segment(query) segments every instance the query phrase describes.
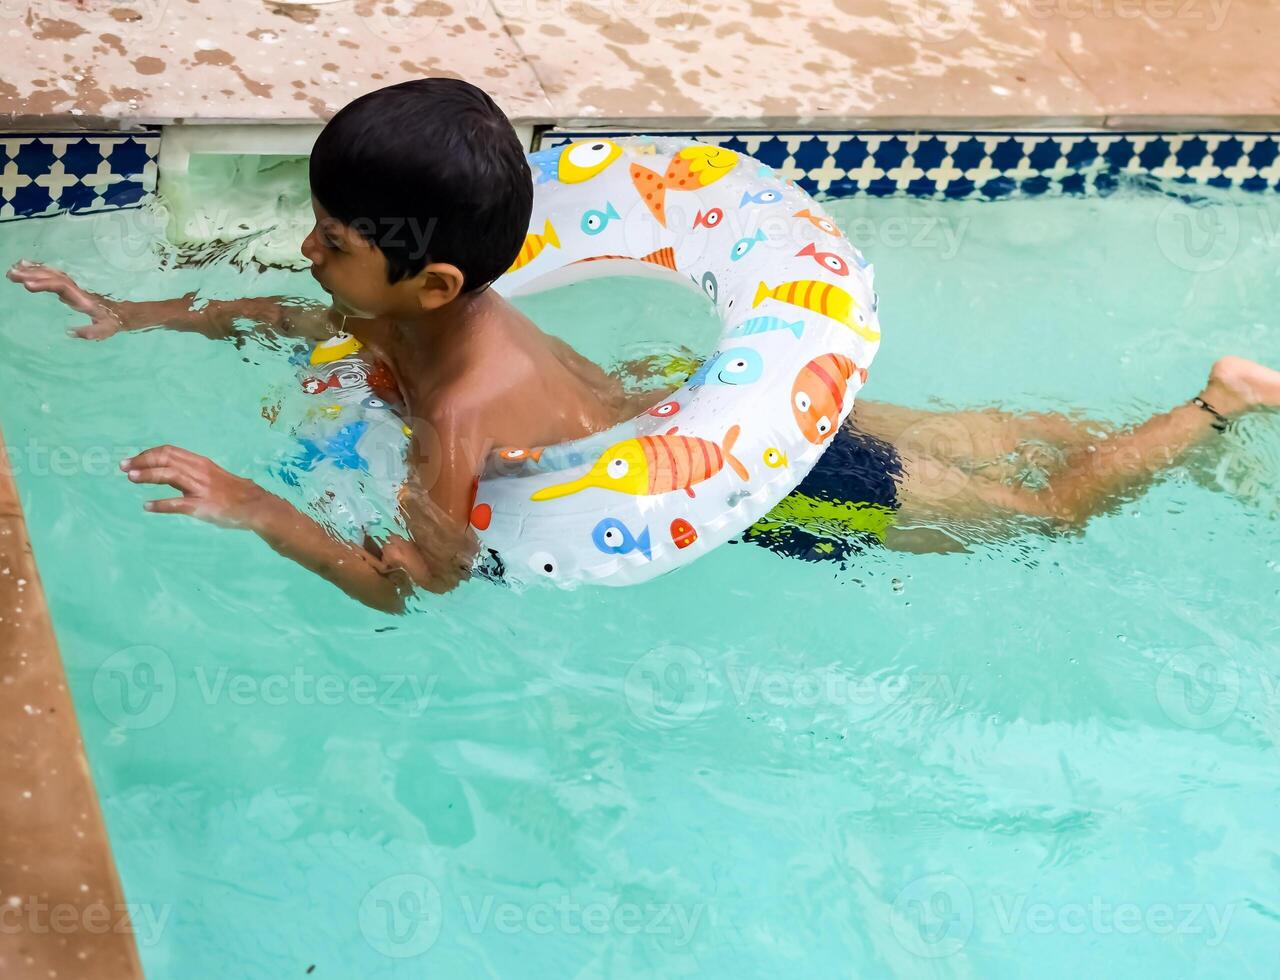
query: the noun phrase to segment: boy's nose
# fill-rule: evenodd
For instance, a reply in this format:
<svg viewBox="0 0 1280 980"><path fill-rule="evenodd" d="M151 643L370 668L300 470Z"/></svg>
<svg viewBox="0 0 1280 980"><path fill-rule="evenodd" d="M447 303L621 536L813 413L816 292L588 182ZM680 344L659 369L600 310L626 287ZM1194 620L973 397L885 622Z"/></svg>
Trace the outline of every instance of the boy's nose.
<svg viewBox="0 0 1280 980"><path fill-rule="evenodd" d="M302 243L300 250L302 255L310 261L315 266L319 265L323 252L318 247L313 234L309 234Z"/></svg>

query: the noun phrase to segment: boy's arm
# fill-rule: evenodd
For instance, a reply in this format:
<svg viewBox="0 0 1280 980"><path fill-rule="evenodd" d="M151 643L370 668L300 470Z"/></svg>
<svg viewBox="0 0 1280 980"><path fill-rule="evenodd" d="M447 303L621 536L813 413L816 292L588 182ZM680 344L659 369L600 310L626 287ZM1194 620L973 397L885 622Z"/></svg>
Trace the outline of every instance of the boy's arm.
<svg viewBox="0 0 1280 980"><path fill-rule="evenodd" d="M412 538L392 537L382 546L367 540L363 548L334 538L321 524L250 480L234 476L206 458L174 446L160 446L121 462L133 482L169 485L184 496L146 502L150 512L185 514L223 526L252 530L279 553L318 574L364 604L388 613L401 613L415 586L437 593L448 592L467 577L475 548L468 521L475 476L483 460L483 444L473 439L461 439L457 429L419 421L410 455L411 473L401 502ZM442 431L451 433L443 440L436 434Z"/></svg>
<svg viewBox="0 0 1280 980"><path fill-rule="evenodd" d="M84 339L103 340L121 331L158 327L200 334L213 339L225 339L243 334L248 326L264 333L321 340L334 334L333 313L323 304L281 297L269 297L229 301L199 301L194 293L176 299L146 302L118 301L82 289L65 272L49 267L24 261L12 267L6 276L33 293L52 292L66 305L89 317L91 323L69 332Z"/></svg>

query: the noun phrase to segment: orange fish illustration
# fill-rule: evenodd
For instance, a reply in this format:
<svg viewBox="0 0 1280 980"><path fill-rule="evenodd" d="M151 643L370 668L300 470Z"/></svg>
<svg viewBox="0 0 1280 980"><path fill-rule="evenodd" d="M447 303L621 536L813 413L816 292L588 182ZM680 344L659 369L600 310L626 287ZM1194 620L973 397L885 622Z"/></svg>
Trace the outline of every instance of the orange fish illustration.
<svg viewBox="0 0 1280 980"><path fill-rule="evenodd" d="M502 449L499 452L500 458L506 461L513 462L521 462L527 459L531 459L535 462L539 462L543 453L543 448L528 449L511 447Z"/></svg>
<svg viewBox="0 0 1280 980"><path fill-rule="evenodd" d="M716 476L727 463L743 481L750 479L747 469L731 452L740 432L740 426L734 425L727 432L721 445L696 437L678 435L676 426L663 435L639 437L622 441L608 448L586 474L578 480L541 489L531 496L531 500L538 501L563 497L594 487L639 496L653 495L683 490L691 497L695 496L692 486Z"/></svg>
<svg viewBox="0 0 1280 980"><path fill-rule="evenodd" d="M707 186L725 176L735 168L739 159L737 152L720 147L707 145L697 145L684 148L674 155L663 175L635 163L630 164L631 179L641 197L660 225L666 227L666 194L671 191L690 191Z"/></svg>
<svg viewBox="0 0 1280 980"><path fill-rule="evenodd" d="M608 255L592 256L577 260L573 264L584 262L607 260L636 260L665 267L673 270L677 269L674 251L672 247L668 246L657 250L639 258L629 256L612 254Z"/></svg>
<svg viewBox="0 0 1280 980"><path fill-rule="evenodd" d="M857 312L858 304L852 295L836 285L816 280L796 280L771 287L764 282L759 282L752 306L757 306L766 299L773 299L823 314L847 326L855 333L869 341L877 341L881 335L864 323Z"/></svg>
<svg viewBox="0 0 1280 980"><path fill-rule="evenodd" d="M849 379L856 373L865 381L866 370L857 367L851 359L840 354L828 353L811 360L800 370L793 385L792 406L796 422L807 440L816 445L821 445L833 435L845 402Z"/></svg>
<svg viewBox="0 0 1280 980"><path fill-rule="evenodd" d="M531 232L527 234L523 245L516 259L507 272L513 272L527 265L539 256L548 245L560 249L560 241L549 218L545 223L544 229L541 235Z"/></svg>
<svg viewBox="0 0 1280 980"><path fill-rule="evenodd" d="M830 219L817 215L812 214L808 209L802 209L794 214L793 217L802 218L808 221L814 226L832 236L838 236L840 233L837 227Z"/></svg>

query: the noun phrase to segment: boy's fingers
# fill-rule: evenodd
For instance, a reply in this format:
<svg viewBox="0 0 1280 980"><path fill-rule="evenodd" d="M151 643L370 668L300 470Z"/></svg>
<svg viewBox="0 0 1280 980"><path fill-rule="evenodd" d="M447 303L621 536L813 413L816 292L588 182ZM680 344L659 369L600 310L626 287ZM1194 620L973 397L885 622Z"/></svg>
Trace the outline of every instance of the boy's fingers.
<svg viewBox="0 0 1280 980"><path fill-rule="evenodd" d="M121 468L127 470L140 469L152 467L176 465L201 459L197 455L170 444L148 449L121 462Z"/></svg>
<svg viewBox="0 0 1280 980"><path fill-rule="evenodd" d="M144 509L150 512L157 513L193 515L197 506L196 500L186 497L176 497L148 501L144 503Z"/></svg>
<svg viewBox="0 0 1280 980"><path fill-rule="evenodd" d="M137 483L161 484L170 486L185 493L191 492L194 488L194 482L191 474L184 469L174 466L161 466L159 467L134 467L129 470L128 476L131 481Z"/></svg>

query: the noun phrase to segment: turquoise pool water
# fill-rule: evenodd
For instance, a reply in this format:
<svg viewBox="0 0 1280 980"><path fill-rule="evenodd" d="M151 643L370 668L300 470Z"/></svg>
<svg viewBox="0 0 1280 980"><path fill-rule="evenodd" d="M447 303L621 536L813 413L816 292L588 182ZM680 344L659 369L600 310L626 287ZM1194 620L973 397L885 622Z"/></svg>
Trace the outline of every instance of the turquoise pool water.
<svg viewBox="0 0 1280 980"><path fill-rule="evenodd" d="M143 493L114 469L129 450L171 441L250 474L286 442L261 416L262 396L290 376L281 354L156 331L91 345L63 335L73 316L4 282L0 417L11 451L148 975L153 978L752 977L1273 976L1280 933L1280 419L1255 419L1230 436L1218 465L1173 473L1149 493L1070 540L1025 539L945 557L870 552L851 568L802 563L738 544L641 588L515 594L476 581L400 620L365 611L245 535L142 512ZM1214 357L1229 351L1280 364L1280 201L1239 196L1197 206L1138 191L1101 200L1023 201L986 205L854 200L832 210L876 264L886 340L864 395L904 403L1072 409L1127 423L1195 393ZM0 225L0 265L25 257L68 266L90 287L141 300L197 290L209 297L315 291L306 274L210 268L161 272L137 213ZM694 297L632 281L540 298L527 308L599 356L658 335L715 332Z"/></svg>

